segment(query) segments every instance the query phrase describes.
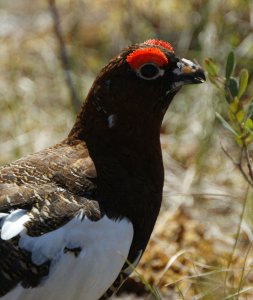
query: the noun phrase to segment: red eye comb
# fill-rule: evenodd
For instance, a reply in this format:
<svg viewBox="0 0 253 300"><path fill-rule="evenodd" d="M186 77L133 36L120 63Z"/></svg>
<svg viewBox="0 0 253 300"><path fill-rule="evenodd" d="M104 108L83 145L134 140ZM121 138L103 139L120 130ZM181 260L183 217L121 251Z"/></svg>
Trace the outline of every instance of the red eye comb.
<svg viewBox="0 0 253 300"><path fill-rule="evenodd" d="M141 49L137 49L127 56L126 60L130 66L134 69L137 69L142 65L146 63L153 63L159 66L163 66L167 64L168 63L168 59L166 58L165 54L160 51L159 49L155 48L145 48Z"/></svg>
<svg viewBox="0 0 253 300"><path fill-rule="evenodd" d="M145 40L144 44L153 45L157 45L167 49L172 52L174 52L174 50L171 44L167 42L161 40L151 39L150 39L146 41Z"/></svg>

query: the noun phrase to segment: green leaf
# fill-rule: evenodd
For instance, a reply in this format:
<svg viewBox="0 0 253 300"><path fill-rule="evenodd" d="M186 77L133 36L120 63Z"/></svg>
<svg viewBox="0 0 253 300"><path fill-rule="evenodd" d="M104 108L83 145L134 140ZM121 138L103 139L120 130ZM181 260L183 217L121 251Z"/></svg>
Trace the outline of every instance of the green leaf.
<svg viewBox="0 0 253 300"><path fill-rule="evenodd" d="M233 98L237 96L238 92L238 83L236 79L231 77L231 78L228 79L226 83L226 87L229 91Z"/></svg>
<svg viewBox="0 0 253 300"><path fill-rule="evenodd" d="M248 80L249 76L248 71L247 69L242 69L240 73L239 81L238 98L240 98L244 93L246 89L248 84Z"/></svg>
<svg viewBox="0 0 253 300"><path fill-rule="evenodd" d="M221 122L224 127L225 128L229 130L231 132L238 137L240 137L238 133L231 127L229 123L225 121L225 120L220 114L216 112L216 116L219 121Z"/></svg>
<svg viewBox="0 0 253 300"><path fill-rule="evenodd" d="M236 118L239 123L241 123L244 119L245 114L244 110L241 109L240 111L236 113Z"/></svg>
<svg viewBox="0 0 253 300"><path fill-rule="evenodd" d="M253 130L249 128L245 128L245 129L248 134L249 132L252 137L253 131Z"/></svg>
<svg viewBox="0 0 253 300"><path fill-rule="evenodd" d="M239 103L238 100L235 100L232 102L231 103L229 106L230 110L234 113L236 113L238 111L238 107Z"/></svg>
<svg viewBox="0 0 253 300"><path fill-rule="evenodd" d="M253 116L253 98L248 106L247 110L246 115L247 118L251 118L252 120Z"/></svg>
<svg viewBox="0 0 253 300"><path fill-rule="evenodd" d="M251 119L247 119L244 124L244 127L251 131L253 130L253 121Z"/></svg>
<svg viewBox="0 0 253 300"><path fill-rule="evenodd" d="M226 75L225 76L228 81L231 76L234 68L235 59L234 58L234 54L232 50L228 55L227 59L226 68L226 73L225 73Z"/></svg>
<svg viewBox="0 0 253 300"><path fill-rule="evenodd" d="M210 76L217 76L218 72L217 71L217 67L213 60L210 58L206 59L205 60L205 66L206 70Z"/></svg>
<svg viewBox="0 0 253 300"><path fill-rule="evenodd" d="M235 115L232 111L231 113L231 110L228 110L227 114L228 114L229 121L231 124L235 123L236 119Z"/></svg>

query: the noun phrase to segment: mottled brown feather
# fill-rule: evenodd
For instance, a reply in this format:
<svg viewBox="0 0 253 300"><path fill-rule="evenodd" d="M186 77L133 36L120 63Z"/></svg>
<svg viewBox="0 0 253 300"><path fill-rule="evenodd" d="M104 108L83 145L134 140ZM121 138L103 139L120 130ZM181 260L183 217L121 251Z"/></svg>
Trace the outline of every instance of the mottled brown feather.
<svg viewBox="0 0 253 300"><path fill-rule="evenodd" d="M84 142L76 141L75 145L69 145L64 142L45 150L25 157L0 168L0 212L8 212L13 209L22 208L28 210L32 220L26 224L27 229L29 236L39 236L45 233L53 230L65 224L74 217L77 212L82 209L87 217L94 221L100 219L101 215L98 202L96 200L96 171ZM36 286L44 276L48 273L50 262L45 263L41 266L34 265L31 261L30 255L26 250L21 250L18 246L18 236L8 241L0 240L0 296L7 292L19 282L25 287Z"/></svg>

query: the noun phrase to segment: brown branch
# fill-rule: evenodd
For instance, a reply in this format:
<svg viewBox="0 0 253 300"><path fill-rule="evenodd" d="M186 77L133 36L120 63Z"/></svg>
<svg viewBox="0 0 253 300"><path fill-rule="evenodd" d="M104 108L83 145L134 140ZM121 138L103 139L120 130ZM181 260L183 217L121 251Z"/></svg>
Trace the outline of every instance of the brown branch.
<svg viewBox="0 0 253 300"><path fill-rule="evenodd" d="M252 181L253 179L253 172L251 162L251 158L250 158L248 150L247 145L246 146L244 141L244 150L246 159L247 165L249 171L249 175L251 179Z"/></svg>
<svg viewBox="0 0 253 300"><path fill-rule="evenodd" d="M55 2L55 0L49 0L49 8L53 19L54 25L54 32L59 45L59 50L60 58L62 66L64 73L64 78L70 94L72 106L75 112L79 109L80 104L80 100L76 92L71 75L70 70L70 65L64 40L60 24L60 19L58 11Z"/></svg>
<svg viewBox="0 0 253 300"><path fill-rule="evenodd" d="M221 148L225 154L233 163L240 171L246 181L252 186L253 186L253 181L251 180L253 177L250 179L243 169L242 164L244 148L241 150L239 162L236 162L234 159L227 151L223 146L221 143Z"/></svg>

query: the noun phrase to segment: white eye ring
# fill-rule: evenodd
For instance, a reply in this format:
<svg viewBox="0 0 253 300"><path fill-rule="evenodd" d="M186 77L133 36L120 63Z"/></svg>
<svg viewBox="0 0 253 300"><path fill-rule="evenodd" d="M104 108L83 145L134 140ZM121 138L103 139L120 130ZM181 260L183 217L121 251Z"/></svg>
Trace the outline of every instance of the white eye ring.
<svg viewBox="0 0 253 300"><path fill-rule="evenodd" d="M164 70L160 68L160 67L153 63L146 63L142 65L137 69L137 75L143 79L148 80L153 80L158 78L159 77L164 75Z"/></svg>

